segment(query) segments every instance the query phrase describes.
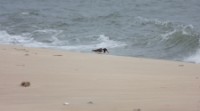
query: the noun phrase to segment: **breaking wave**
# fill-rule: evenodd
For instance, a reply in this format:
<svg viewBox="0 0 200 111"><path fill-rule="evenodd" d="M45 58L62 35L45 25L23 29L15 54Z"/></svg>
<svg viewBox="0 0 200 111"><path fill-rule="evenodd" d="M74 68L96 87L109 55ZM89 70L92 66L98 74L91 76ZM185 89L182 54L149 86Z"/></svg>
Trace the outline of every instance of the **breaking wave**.
<svg viewBox="0 0 200 111"><path fill-rule="evenodd" d="M110 48L122 47L126 45L125 43L118 41L112 40L107 36L103 35L99 35L89 36L87 38L89 42L86 44L81 42L82 41L78 39L75 40L80 42L77 43L68 43L71 42L70 39L61 40L58 38L64 36L62 31L53 30L47 29L49 30L38 30L34 31L31 33L24 33L21 35L12 35L8 33L5 31L0 31L0 43L3 44L10 44L21 45L29 47L35 47L48 48L52 48L65 50L76 51L80 51L87 52L91 51L91 49L103 47Z"/></svg>
<svg viewBox="0 0 200 111"><path fill-rule="evenodd" d="M196 63L200 63L200 35L193 25L187 25L170 21L164 21L157 19L152 19L141 17L132 17L125 19L117 13L115 14L110 14L109 16L105 16L105 18L113 19L122 19L123 23L118 26L112 24L108 24L108 26L113 25L114 29L109 30L110 27L102 27L106 30L92 30L93 27L86 30L78 27L81 25L86 26L82 24L75 27L72 25L66 25L65 29L55 27L51 29L51 25L46 29L40 28L43 26L39 26L35 28L31 28L30 30L26 30L22 27L15 27L9 26L6 28L1 28L4 26L0 26L0 44L13 44L20 45L28 47L51 48L65 50L83 52L90 52L92 49L106 47L113 55L134 56L161 59L174 60L190 62ZM28 12L23 12L22 15L28 15ZM104 17L100 17L102 21L105 20ZM118 24L118 20L114 21ZM80 22L76 20L75 23ZM56 22L52 25L55 26ZM25 24L18 24L21 25L23 26ZM16 30L21 28L21 30ZM70 27L68 31L68 27ZM79 29L77 32L77 28Z"/></svg>

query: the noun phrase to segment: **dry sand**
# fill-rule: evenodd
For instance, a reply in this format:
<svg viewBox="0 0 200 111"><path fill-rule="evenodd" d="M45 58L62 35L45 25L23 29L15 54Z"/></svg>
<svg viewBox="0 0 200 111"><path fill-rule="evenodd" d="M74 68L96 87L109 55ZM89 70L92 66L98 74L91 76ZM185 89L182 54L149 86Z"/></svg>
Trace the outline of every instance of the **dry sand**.
<svg viewBox="0 0 200 111"><path fill-rule="evenodd" d="M200 64L192 64L188 63L167 61L115 56L99 54L86 54L65 52L45 49L23 48L25 47L1 45L0 48L0 111L200 111ZM26 87L19 86L25 81L30 82L30 86Z"/></svg>

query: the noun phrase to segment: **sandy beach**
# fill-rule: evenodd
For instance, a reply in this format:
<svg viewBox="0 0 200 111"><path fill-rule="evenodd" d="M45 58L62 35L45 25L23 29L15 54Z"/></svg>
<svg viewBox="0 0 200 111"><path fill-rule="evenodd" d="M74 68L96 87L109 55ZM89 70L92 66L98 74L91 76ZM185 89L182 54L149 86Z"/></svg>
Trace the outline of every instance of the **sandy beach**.
<svg viewBox="0 0 200 111"><path fill-rule="evenodd" d="M28 48L17 46L0 45L0 111L200 111L200 64L196 64L170 61L156 60L138 58L113 56L106 54L98 54L92 53L88 54L67 52L45 49ZM24 81L30 81L30 87L23 87L19 85Z"/></svg>

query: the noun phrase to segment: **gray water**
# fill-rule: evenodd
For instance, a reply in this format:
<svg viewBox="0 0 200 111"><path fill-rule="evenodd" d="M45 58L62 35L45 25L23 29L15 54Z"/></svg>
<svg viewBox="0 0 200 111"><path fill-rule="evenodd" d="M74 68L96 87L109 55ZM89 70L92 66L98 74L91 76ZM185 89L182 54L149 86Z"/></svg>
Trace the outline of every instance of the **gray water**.
<svg viewBox="0 0 200 111"><path fill-rule="evenodd" d="M0 44L11 44L22 45L28 47L35 47L50 48L69 51L88 52L90 53L92 49L103 47L106 47L112 55L150 58L171 60L200 63L200 13L200 0L0 0Z"/></svg>

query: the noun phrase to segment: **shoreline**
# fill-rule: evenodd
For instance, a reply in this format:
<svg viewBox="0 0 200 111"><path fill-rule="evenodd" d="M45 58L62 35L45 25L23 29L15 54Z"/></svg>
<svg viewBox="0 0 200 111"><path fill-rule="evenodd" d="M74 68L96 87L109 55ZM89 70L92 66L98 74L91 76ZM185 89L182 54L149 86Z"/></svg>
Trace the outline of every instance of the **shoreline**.
<svg viewBox="0 0 200 111"><path fill-rule="evenodd" d="M0 110L5 111L75 111L143 111L196 111L200 110L200 73L200 64L188 63L184 62L152 59L119 56L88 53L69 52L57 50L38 48L33 48L9 45L0 45ZM24 81L30 82L30 87L21 87L20 84Z"/></svg>
<svg viewBox="0 0 200 111"><path fill-rule="evenodd" d="M104 53L106 54L102 53L103 54L99 53L92 52L92 49L91 52L85 52L73 51L69 51L61 49L51 48L36 47L32 47L20 45L4 44L0 44L0 47L12 47L16 48L14 47L25 49L31 49L51 51L55 52L68 53L81 54L88 55L92 54L99 55L105 56L103 55L110 56L123 58L136 59L141 59L148 60L159 61L174 62L186 63L187 65L187 63L190 64L200 64L198 63L187 61L175 60L165 59L149 58L144 57L128 56L117 55L113 55L109 53Z"/></svg>

